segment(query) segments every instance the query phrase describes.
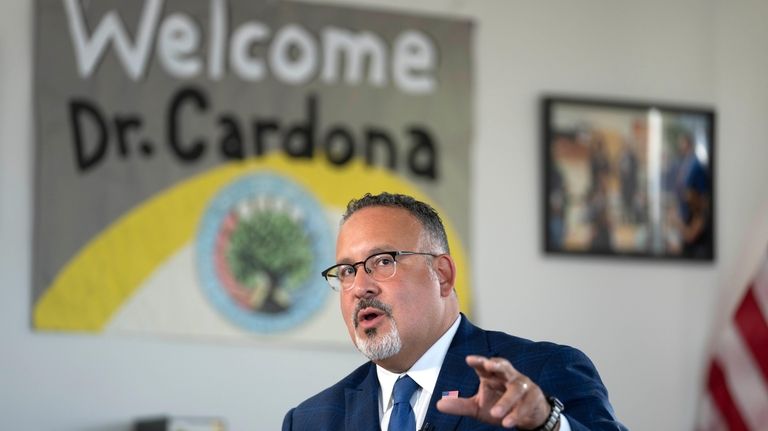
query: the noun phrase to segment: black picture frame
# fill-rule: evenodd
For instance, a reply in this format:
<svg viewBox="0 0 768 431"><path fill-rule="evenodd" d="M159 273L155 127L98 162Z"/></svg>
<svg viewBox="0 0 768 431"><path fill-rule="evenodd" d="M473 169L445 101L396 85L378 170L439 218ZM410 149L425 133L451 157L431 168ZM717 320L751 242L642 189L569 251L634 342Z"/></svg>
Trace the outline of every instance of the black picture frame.
<svg viewBox="0 0 768 431"><path fill-rule="evenodd" d="M543 240L545 254L630 257L712 262L715 258L715 203L715 109L708 107L687 106L639 101L548 95L541 100L543 139Z"/></svg>

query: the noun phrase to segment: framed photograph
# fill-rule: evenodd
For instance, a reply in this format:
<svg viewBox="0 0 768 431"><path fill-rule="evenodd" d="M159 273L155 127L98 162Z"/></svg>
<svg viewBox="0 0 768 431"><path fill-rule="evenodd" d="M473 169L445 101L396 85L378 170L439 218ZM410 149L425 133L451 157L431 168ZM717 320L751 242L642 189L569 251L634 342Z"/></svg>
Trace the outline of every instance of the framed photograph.
<svg viewBox="0 0 768 431"><path fill-rule="evenodd" d="M635 257L711 261L715 259L715 111L709 108L613 100L549 96L543 99L544 246L546 253Z"/></svg>

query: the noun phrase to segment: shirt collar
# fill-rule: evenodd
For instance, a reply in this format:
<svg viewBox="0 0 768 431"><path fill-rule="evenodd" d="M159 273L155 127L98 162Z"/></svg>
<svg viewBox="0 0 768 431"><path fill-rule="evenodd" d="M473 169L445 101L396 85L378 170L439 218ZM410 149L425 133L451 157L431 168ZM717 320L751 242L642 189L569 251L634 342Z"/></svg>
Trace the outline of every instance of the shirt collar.
<svg viewBox="0 0 768 431"><path fill-rule="evenodd" d="M461 315L459 315L451 326L414 364L410 369L403 373L394 373L389 371L378 365L376 367L381 393L381 400L383 408L387 408L391 401L393 387L397 379L404 374L408 374L421 388L422 391L427 391L430 395L434 390L442 364L461 320Z"/></svg>

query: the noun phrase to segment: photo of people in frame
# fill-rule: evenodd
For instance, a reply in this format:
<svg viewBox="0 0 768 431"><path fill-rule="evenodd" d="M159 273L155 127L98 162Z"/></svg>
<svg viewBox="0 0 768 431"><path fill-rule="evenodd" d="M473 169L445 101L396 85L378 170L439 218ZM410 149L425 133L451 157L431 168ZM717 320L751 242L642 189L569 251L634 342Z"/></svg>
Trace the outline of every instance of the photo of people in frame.
<svg viewBox="0 0 768 431"><path fill-rule="evenodd" d="M709 109L673 107L660 105L550 97L543 100L545 199L545 251L555 253L672 258L710 261L714 259L714 111Z"/></svg>

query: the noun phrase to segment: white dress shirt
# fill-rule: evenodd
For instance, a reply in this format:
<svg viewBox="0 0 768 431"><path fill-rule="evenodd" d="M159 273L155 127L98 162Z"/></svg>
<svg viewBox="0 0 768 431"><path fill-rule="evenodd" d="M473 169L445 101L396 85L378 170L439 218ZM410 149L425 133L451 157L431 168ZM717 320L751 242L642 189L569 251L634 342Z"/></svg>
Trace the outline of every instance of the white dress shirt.
<svg viewBox="0 0 768 431"><path fill-rule="evenodd" d="M443 361L460 322L461 316L459 316L448 330L425 353L409 370L401 374L393 373L377 365L377 372L379 383L379 410L381 427L382 431L387 431L390 416L393 408L392 392L396 381L402 374L408 374L420 387L414 394L411 400L418 430L422 427Z"/></svg>
<svg viewBox="0 0 768 431"><path fill-rule="evenodd" d="M387 431L390 417L393 407L393 399L392 395L395 382L404 374L408 375L421 387L415 391L411 399L417 426L416 430L420 430L423 425L440 371L445 357L461 320L460 314L452 325L425 353L409 370L402 374L393 373L377 365L377 375L379 382L379 411L381 430ZM572 431L565 416L561 414L560 431ZM474 394L458 394L462 397L470 396Z"/></svg>

